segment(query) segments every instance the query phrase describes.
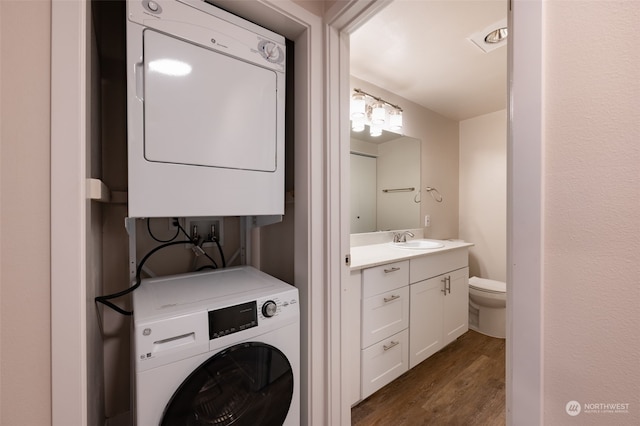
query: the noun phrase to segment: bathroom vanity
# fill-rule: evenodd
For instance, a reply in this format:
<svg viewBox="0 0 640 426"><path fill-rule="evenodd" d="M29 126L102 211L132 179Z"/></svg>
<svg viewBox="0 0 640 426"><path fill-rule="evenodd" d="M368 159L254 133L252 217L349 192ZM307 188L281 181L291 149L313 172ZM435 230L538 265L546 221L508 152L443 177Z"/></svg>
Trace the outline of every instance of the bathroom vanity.
<svg viewBox="0 0 640 426"><path fill-rule="evenodd" d="M468 249L472 244L461 241L445 241L426 240L440 243L438 248L413 248L420 243L407 246L387 242L351 247L351 276L347 291L348 315L346 325L349 359L348 372L350 376L351 404L359 402L449 344L468 330Z"/></svg>

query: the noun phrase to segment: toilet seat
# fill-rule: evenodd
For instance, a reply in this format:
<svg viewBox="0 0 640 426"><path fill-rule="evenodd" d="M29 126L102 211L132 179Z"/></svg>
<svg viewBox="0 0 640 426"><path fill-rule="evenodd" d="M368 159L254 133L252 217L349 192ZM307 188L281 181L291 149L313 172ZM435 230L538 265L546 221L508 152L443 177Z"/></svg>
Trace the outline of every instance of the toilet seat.
<svg viewBox="0 0 640 426"><path fill-rule="evenodd" d="M506 293L506 283L504 282L481 278L475 276L470 278L469 279L469 287L474 289L480 291L497 294Z"/></svg>

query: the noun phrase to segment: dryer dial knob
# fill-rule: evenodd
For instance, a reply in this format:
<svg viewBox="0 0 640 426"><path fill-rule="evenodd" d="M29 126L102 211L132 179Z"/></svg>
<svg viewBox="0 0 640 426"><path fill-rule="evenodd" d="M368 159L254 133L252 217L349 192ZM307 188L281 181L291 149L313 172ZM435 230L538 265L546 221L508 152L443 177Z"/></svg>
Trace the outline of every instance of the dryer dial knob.
<svg viewBox="0 0 640 426"><path fill-rule="evenodd" d="M275 43L271 41L267 40L261 40L258 44L258 51L264 59L271 63L276 63L274 64L282 63L284 59L284 53L281 47L280 47Z"/></svg>
<svg viewBox="0 0 640 426"><path fill-rule="evenodd" d="M272 317L276 314L277 310L277 306L275 302L270 300L264 303L261 310L262 310L262 314L266 317Z"/></svg>

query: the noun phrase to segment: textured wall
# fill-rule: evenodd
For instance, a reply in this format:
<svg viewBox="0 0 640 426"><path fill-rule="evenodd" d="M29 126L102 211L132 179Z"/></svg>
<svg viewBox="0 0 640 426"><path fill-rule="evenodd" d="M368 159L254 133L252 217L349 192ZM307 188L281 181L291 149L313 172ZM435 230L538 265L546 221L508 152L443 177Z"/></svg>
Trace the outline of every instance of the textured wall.
<svg viewBox="0 0 640 426"><path fill-rule="evenodd" d="M568 2L551 1L546 3L545 84L544 116L545 120L544 305L544 423L569 425L640 424L640 332L640 220L640 55L637 42L640 2L628 1ZM585 412L586 404L628 404L628 413ZM566 404L573 399L581 404L582 412L573 418L566 413Z"/></svg>
<svg viewBox="0 0 640 426"><path fill-rule="evenodd" d="M1 1L0 6L0 290L0 424L38 426L51 424L50 257L50 176L50 36L51 6L49 1Z"/></svg>

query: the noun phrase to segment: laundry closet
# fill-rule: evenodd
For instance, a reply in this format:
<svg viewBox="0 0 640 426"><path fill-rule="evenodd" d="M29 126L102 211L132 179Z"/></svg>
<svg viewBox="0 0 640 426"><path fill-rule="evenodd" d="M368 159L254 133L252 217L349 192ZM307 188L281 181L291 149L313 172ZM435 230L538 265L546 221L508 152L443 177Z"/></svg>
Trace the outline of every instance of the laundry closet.
<svg viewBox="0 0 640 426"><path fill-rule="evenodd" d="M232 335L250 328L254 336L262 323L286 317L300 302L278 282L293 283L293 84L286 76L293 69L294 43L277 34L201 1L143 1L93 2L92 94L91 98L92 124L91 174L101 202L92 204L91 225L95 237L91 252L99 286L88 293L98 297L120 293L132 285L144 285L175 274L187 274L187 285L201 291L200 277L209 276L231 291L248 278L262 285L246 286L256 297L233 299L234 306L247 307L254 313L237 321L239 314L223 314L229 303L218 303L223 318L215 321L232 322L202 341L208 346L209 338L233 344ZM105 301L127 312L145 309L143 302L131 302L130 294L96 302L97 309L88 313L89 369L101 370L91 398L104 394L104 416L117 422L133 412L140 399L130 382L138 368L130 359L139 343L131 333L133 319L109 308ZM145 355L154 363L159 359L153 349L164 344L170 353L193 337L191 330L179 335L154 339ZM292 361L296 376L293 400L299 400L299 361ZM300 414L297 402L289 417L290 424L297 424ZM299 357L299 345L279 351ZM168 305L179 290L171 289L164 296ZM197 300L226 295L202 293ZM140 333L153 333L149 327L141 326ZM236 276L231 277L227 270L238 270ZM258 357L272 357L262 351ZM270 346L278 346L275 336ZM188 305L195 301L180 299ZM164 406L150 411L162 412ZM157 386L150 380L145 386ZM288 334L299 334L298 328ZM256 265L256 269L241 266Z"/></svg>

